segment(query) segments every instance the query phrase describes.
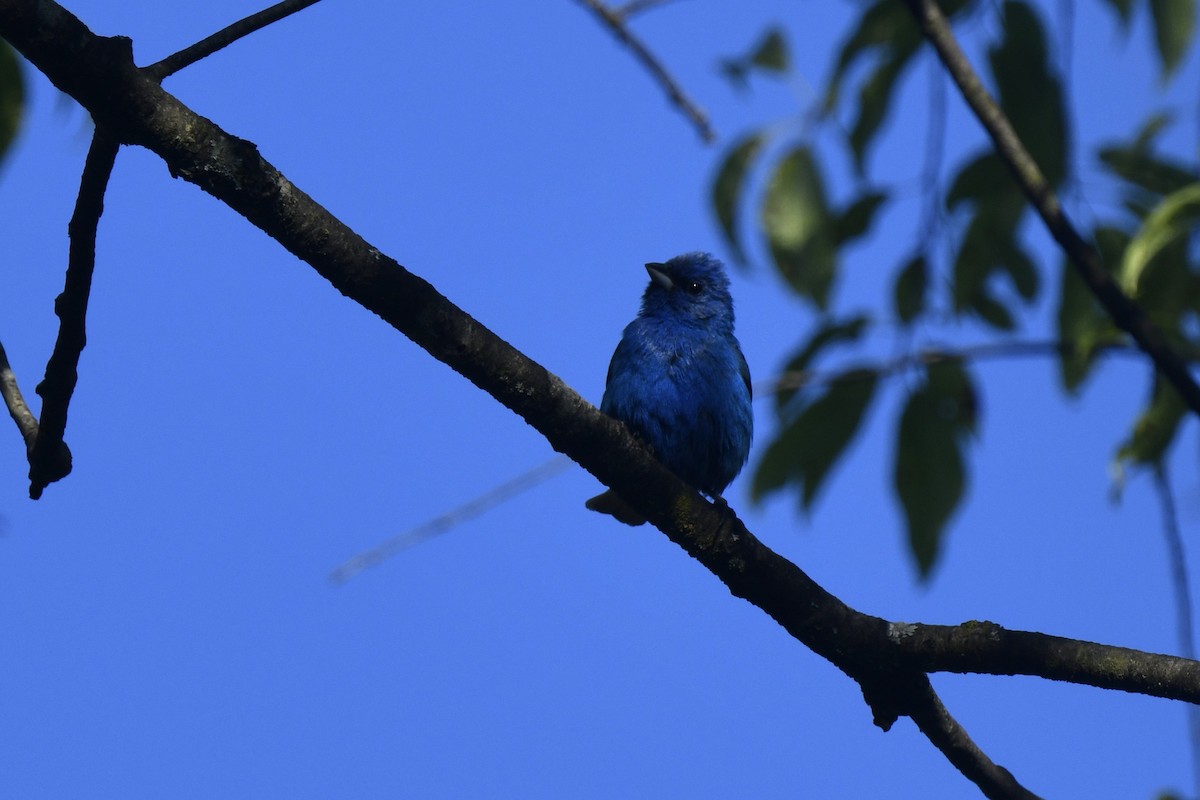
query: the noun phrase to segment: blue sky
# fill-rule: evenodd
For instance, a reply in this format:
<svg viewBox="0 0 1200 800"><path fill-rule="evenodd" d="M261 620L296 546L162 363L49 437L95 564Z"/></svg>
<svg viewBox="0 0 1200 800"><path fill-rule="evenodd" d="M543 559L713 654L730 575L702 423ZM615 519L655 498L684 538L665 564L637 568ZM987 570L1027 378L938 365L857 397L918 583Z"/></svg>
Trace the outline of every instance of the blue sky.
<svg viewBox="0 0 1200 800"><path fill-rule="evenodd" d="M107 197L83 363L67 431L76 471L36 503L27 499L23 451L14 430L0 448L0 675L0 794L14 798L129 797L974 797L974 790L905 719L886 735L874 727L856 685L740 600L652 528L627 529L582 509L598 483L576 468L459 529L333 588L325 576L343 560L553 457L547 444L520 420L337 292L278 245L143 151L122 149ZM253 142L294 182L367 238L596 402L609 358L647 280L640 264L698 248L725 255L705 199L720 149L704 147L629 55L577 4L408 4L324 2L168 79L167 88L200 113ZM916 582L889 487L897 384L806 519L787 497L752 507L744 475L726 494L753 531L852 606L892 619L947 623L974 619L1162 652L1177 648L1159 510L1147 479L1133 480L1120 504L1110 503L1108 462L1145 396L1145 367L1129 359L1105 364L1078 402L1062 402L1053 363L1031 360L980 364L985 416L972 457L969 498L954 521L940 567L927 585ZM1180 704L1031 679L936 675L935 688L988 754L1043 796L1140 797L1193 785ZM679 2L647 15L637 29L710 115L723 140L813 101L853 5ZM66 261L66 229L87 144L86 116L31 70L27 128L0 174L8 271L0 302L0 336L30 397L57 332L52 307ZM1077 136L1091 142L1117 133L1160 103L1144 89L1155 72L1143 19L1125 46L1107 13L1080 3L1075 48ZM878 304L913 235L925 79L917 78L873 163L908 186L876 240L850 253L839 297L843 307ZM131 35L139 63L149 63L257 9L252 3L156 4L72 0L67 5L97 33ZM740 338L756 378L770 377L814 320L763 267L733 275ZM716 58L743 50L773 21L785 26L801 79L735 95L716 73ZM1182 521L1189 546L1200 522L1193 425L1173 459ZM1075 157L1084 177L1067 201L1082 218L1111 213L1116 196L1082 146ZM950 147L959 156L979 146L979 132L952 97ZM1170 133L1177 152L1194 155L1195 112ZM774 432L770 405L758 402L756 455ZM1194 98L1199 67L1191 54L1174 95ZM1027 337L1047 335L1049 303L1023 320ZM844 165L829 163L839 198L847 196Z"/></svg>

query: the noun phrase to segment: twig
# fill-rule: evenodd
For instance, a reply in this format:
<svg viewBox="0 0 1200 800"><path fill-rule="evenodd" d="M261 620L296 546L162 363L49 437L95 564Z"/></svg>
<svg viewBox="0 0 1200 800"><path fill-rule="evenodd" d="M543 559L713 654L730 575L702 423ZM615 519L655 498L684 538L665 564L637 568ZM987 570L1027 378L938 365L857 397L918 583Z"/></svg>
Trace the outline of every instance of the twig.
<svg viewBox="0 0 1200 800"><path fill-rule="evenodd" d="M926 736L962 774L977 785L986 797L996 800L1038 800L1038 796L1023 787L1007 769L994 763L978 746L948 711L930 684L927 676L921 674L915 688L914 707L909 710L909 716Z"/></svg>
<svg viewBox="0 0 1200 800"><path fill-rule="evenodd" d="M628 47L664 90L673 104L688 118L702 140L707 143L714 141L716 136L705 113L690 99L686 96L682 89L661 63L629 29L621 12L612 10L598 0L576 0L590 11L612 32L614 36Z"/></svg>
<svg viewBox="0 0 1200 800"><path fill-rule="evenodd" d="M635 15L672 2L672 0L630 0L623 5L616 8L612 9L612 13L620 19L628 19Z"/></svg>
<svg viewBox="0 0 1200 800"><path fill-rule="evenodd" d="M1196 656L1192 607L1184 545L1178 522L1178 516L1174 497L1165 466L1161 462L1154 467L1154 479L1162 508L1164 533L1166 541L1175 597L1177 624L1181 656L1194 660ZM1193 777L1196 796L1200 798L1200 707L1191 704L1186 710L1192 753Z"/></svg>
<svg viewBox="0 0 1200 800"><path fill-rule="evenodd" d="M157 81L161 81L167 77L252 33L314 4L320 0L286 0L238 21L194 44L167 57L145 68L145 71Z"/></svg>
<svg viewBox="0 0 1200 800"><path fill-rule="evenodd" d="M47 485L66 476L71 471L71 459L63 441L69 403L77 382L79 357L86 344L86 315L95 261L95 249L98 224L103 211L103 198L119 146L118 140L102 125L97 125L85 162L75 208L68 227L70 242L68 262L63 292L55 299L55 313L61 320L55 347L48 361L44 379L35 389L43 400L39 432L29 453L30 498L38 499Z"/></svg>
<svg viewBox="0 0 1200 800"><path fill-rule="evenodd" d="M528 471L449 511L397 535L377 546L353 556L331 572L329 578L335 585L344 583L366 568L373 567L407 549L444 533L459 525L484 513L490 509L564 471L574 463L570 459L558 456Z"/></svg>
<svg viewBox="0 0 1200 800"><path fill-rule="evenodd" d="M38 422L28 407L21 392L2 343L0 343L0 393L25 443L27 455L31 449L38 433Z"/></svg>
<svg viewBox="0 0 1200 800"><path fill-rule="evenodd" d="M770 396L781 391L798 389L810 386L820 386L894 375L918 366L926 366L948 361L978 361L992 359L1050 355L1073 352L1074 343L1055 340L1017 340L985 343L956 349L930 348L902 355L876 365L862 364L855 368L840 369L836 371L806 370L785 373L754 385L754 396ZM1141 352L1129 345L1118 343L1108 343L1095 346L1095 352L1138 357ZM1200 353L1188 355L1191 360L1200 360Z"/></svg>
<svg viewBox="0 0 1200 800"><path fill-rule="evenodd" d="M929 89L929 107L925 149L921 180L922 191L926 199L921 211L919 248L928 255L941 220L943 204L939 190L947 122L946 109L946 94L942 72L931 62Z"/></svg>
<svg viewBox="0 0 1200 800"><path fill-rule="evenodd" d="M1020 140L1008 119L984 86L955 39L948 22L935 0L904 0L925 37L935 49L966 101L991 137L997 153L1009 168L1027 198L1086 283L1117 326L1129 333L1154 362L1158 370L1176 389L1188 407L1200 415L1200 387L1193 378L1185 362L1169 345L1161 332L1149 319L1143 310L1121 290L1105 267L1098 252L1081 237L1063 210L1057 196Z"/></svg>

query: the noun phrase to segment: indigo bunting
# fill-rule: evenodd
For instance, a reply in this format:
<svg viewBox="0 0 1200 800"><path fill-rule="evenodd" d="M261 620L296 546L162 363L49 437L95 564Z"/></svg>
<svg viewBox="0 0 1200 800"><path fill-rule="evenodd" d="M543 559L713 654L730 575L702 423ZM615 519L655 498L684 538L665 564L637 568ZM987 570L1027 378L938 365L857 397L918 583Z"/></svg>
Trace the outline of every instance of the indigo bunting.
<svg viewBox="0 0 1200 800"><path fill-rule="evenodd" d="M687 483L716 500L746 463L752 436L751 384L748 367L734 333L734 315L728 280L721 262L707 253L687 253L663 263L645 264L651 280L643 295L640 313L624 330L609 367L601 411L623 422L652 450L656 458ZM609 514L628 525L640 525L647 520L610 489L585 503L589 509Z"/></svg>

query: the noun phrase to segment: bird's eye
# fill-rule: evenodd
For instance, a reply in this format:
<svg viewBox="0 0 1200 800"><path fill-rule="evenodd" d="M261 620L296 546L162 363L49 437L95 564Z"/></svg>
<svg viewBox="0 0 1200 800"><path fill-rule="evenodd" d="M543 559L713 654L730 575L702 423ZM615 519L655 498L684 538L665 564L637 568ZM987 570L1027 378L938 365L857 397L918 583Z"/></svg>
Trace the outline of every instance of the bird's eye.
<svg viewBox="0 0 1200 800"><path fill-rule="evenodd" d="M688 281L682 286L688 294L697 295L702 291L703 287L699 281Z"/></svg>

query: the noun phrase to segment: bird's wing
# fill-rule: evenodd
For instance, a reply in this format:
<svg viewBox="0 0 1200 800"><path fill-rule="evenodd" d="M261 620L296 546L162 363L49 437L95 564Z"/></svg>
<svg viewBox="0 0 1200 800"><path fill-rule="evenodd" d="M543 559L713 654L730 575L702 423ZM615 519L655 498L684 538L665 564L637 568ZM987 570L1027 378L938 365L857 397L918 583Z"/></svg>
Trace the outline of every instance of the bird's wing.
<svg viewBox="0 0 1200 800"><path fill-rule="evenodd" d="M752 400L753 394L751 379L748 364L739 346L735 340L734 348L738 358L740 374L746 386L749 395Z"/></svg>

